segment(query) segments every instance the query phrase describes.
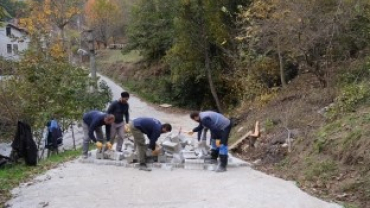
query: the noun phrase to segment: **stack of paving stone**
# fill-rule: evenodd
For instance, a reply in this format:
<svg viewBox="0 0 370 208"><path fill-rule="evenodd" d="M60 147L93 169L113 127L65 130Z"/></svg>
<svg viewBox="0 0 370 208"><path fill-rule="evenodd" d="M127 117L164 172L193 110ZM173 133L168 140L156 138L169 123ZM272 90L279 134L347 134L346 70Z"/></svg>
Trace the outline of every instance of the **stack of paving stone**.
<svg viewBox="0 0 370 208"><path fill-rule="evenodd" d="M174 168L183 168L191 170L214 170L217 165L205 163L204 157L208 154L210 148L205 141L199 142L195 139L186 136L182 134L177 134L166 137L157 142L161 150L159 155L155 157L151 155L151 151L147 151L148 165L154 168L160 168L170 170ZM136 167L135 161L138 159L134 144L131 139L125 139L123 146L122 152L117 152L113 150L109 150L104 152L99 152L95 150L89 152L90 156L88 159L85 159L81 162L89 163L104 164L109 165L109 164L128 167ZM228 168L229 167L249 166L250 164L245 162L230 155Z"/></svg>

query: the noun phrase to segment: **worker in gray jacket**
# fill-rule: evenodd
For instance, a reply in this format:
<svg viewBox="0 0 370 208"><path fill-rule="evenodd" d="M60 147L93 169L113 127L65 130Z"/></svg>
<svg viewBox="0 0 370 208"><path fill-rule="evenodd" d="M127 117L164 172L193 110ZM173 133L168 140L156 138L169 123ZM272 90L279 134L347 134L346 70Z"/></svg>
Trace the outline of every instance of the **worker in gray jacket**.
<svg viewBox="0 0 370 208"><path fill-rule="evenodd" d="M108 114L95 110L88 112L83 115L83 133L84 133L82 150L83 152L83 158L87 158L88 156L89 143L91 139L94 143L95 143L98 150L101 150L104 142L103 136L102 127L104 124L106 126L106 130L107 138L109 138L109 128L107 128L107 126L113 123L115 119L114 115L110 114ZM95 131L96 137L94 134Z"/></svg>
<svg viewBox="0 0 370 208"><path fill-rule="evenodd" d="M122 92L121 94L121 98L118 100L112 102L109 107L107 111L108 114L113 114L115 118L115 120L113 124L109 126L110 130L110 135L109 133L107 140L110 141L106 144L109 149L113 145L116 135L118 136L116 148L116 151L121 152L122 152L122 147L125 134L124 133L124 128L125 122L126 121L127 125L129 121L129 106L128 101L130 96L128 92ZM123 120L125 116L125 120L125 121Z"/></svg>
<svg viewBox="0 0 370 208"><path fill-rule="evenodd" d="M227 118L222 115L222 114L211 111L205 111L203 112L194 112L190 114L191 119L199 123L199 126L193 130L193 132L201 130L201 126L205 127L209 129L211 133L211 159L217 161L218 156L220 158L220 162L215 172L222 172L226 171L226 169L228 158L228 140L232 125L232 122Z"/></svg>

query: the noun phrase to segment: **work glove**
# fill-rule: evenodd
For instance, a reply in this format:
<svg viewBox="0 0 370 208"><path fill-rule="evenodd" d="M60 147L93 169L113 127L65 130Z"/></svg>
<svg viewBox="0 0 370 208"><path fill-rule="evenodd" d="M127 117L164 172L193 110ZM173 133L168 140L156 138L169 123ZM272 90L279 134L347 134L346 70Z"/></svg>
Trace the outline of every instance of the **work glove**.
<svg viewBox="0 0 370 208"><path fill-rule="evenodd" d="M191 136L195 133L192 131L190 131L186 133L190 136Z"/></svg>
<svg viewBox="0 0 370 208"><path fill-rule="evenodd" d="M97 141L95 144L97 149L100 151L102 149L103 145L101 142Z"/></svg>
<svg viewBox="0 0 370 208"><path fill-rule="evenodd" d="M124 129L125 134L126 133L130 133L131 131L129 124L125 124Z"/></svg>
<svg viewBox="0 0 370 208"><path fill-rule="evenodd" d="M221 139L216 139L216 146L219 147L221 146Z"/></svg>
<svg viewBox="0 0 370 208"><path fill-rule="evenodd" d="M107 150L111 150L113 145L109 142L106 143Z"/></svg>

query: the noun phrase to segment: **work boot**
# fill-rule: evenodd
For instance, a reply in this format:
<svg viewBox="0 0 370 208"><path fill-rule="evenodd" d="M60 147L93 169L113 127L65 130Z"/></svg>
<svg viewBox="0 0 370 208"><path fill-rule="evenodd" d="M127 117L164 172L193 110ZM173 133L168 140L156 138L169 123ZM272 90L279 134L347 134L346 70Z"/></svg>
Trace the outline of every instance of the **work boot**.
<svg viewBox="0 0 370 208"><path fill-rule="evenodd" d="M210 156L206 156L204 159L205 163L214 164L218 163L217 162L217 160L219 153L219 151L217 150L212 149L211 152Z"/></svg>
<svg viewBox="0 0 370 208"><path fill-rule="evenodd" d="M151 169L147 167L146 163L140 163L139 168L139 170L147 171L151 171Z"/></svg>
<svg viewBox="0 0 370 208"><path fill-rule="evenodd" d="M220 162L215 171L218 172L225 172L226 170L226 168L228 160L228 156L226 155L220 155Z"/></svg>
<svg viewBox="0 0 370 208"><path fill-rule="evenodd" d="M87 159L88 158L88 154L83 154L82 157L82 159Z"/></svg>

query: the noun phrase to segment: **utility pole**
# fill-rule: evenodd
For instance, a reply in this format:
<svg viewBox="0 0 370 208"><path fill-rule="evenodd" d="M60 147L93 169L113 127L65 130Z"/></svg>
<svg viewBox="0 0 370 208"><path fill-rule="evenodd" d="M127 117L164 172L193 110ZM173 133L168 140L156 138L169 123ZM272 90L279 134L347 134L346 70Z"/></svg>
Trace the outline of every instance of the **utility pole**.
<svg viewBox="0 0 370 208"><path fill-rule="evenodd" d="M90 29L85 32L87 32L87 36L88 46L90 58L90 70L91 76L94 82L94 90L96 89L96 84L95 82L97 81L96 78L96 67L95 52L95 48L93 31L94 30Z"/></svg>

